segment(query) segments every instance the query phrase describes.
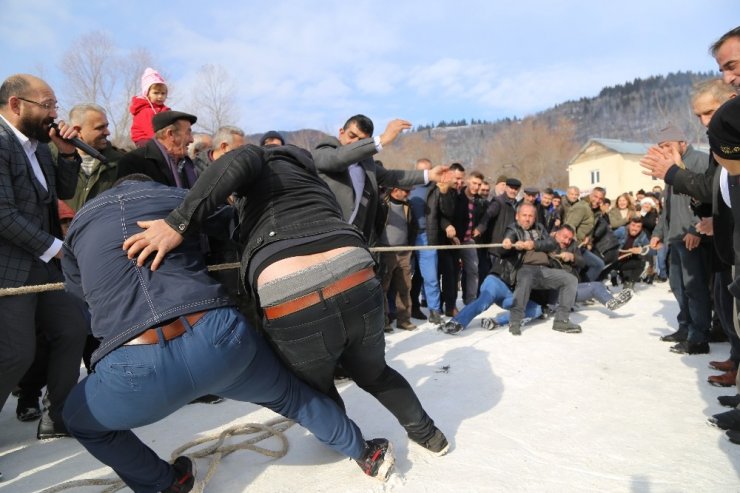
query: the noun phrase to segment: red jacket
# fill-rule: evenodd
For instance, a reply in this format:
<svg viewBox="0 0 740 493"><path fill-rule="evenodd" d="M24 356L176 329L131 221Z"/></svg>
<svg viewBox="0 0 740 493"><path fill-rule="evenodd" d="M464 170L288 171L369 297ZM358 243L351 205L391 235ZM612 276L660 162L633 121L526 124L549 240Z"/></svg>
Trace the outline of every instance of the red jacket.
<svg viewBox="0 0 740 493"><path fill-rule="evenodd" d="M152 138L154 134L152 123L152 119L154 115L163 111L168 111L171 109L165 105L152 104L148 99L140 96L134 96L131 101L130 108L130 112L133 116L133 120L131 128L131 138L135 144L141 141L146 141Z"/></svg>

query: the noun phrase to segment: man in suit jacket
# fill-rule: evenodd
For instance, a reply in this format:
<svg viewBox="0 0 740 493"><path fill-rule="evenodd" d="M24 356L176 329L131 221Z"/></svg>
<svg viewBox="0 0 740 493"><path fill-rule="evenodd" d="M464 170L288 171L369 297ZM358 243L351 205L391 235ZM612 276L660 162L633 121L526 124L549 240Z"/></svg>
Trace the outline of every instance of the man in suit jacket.
<svg viewBox="0 0 740 493"><path fill-rule="evenodd" d="M443 174L447 167L437 166L429 170L390 170L376 164L372 157L386 145L391 144L403 130L411 128L411 122L399 119L392 120L381 135L373 137L374 126L372 120L363 115L355 115L349 119L339 131L338 138L328 137L319 142L313 153L314 161L319 174L329 186L339 202L344 219L358 227L363 233L371 246L376 242L375 220L379 204L378 186L389 188L395 187L409 189L415 185L424 184L430 181L441 181Z"/></svg>
<svg viewBox="0 0 740 493"><path fill-rule="evenodd" d="M191 188L197 177L195 168L187 153L187 147L193 140L191 127L197 120L197 116L177 111L165 111L155 115L152 120L153 128L156 135L143 146L128 153L121 158L118 164L118 178L137 173L142 173L163 184L187 189Z"/></svg>
<svg viewBox="0 0 740 493"><path fill-rule="evenodd" d="M10 288L63 281L58 261L61 257L62 235L58 217L57 200L70 198L74 195L81 159L74 146L60 137L69 138L78 135L72 127L60 122L58 131L50 127L57 115L57 101L53 91L43 80L30 75L20 74L9 77L0 88L0 288ZM3 321L0 331L3 341L0 345L0 408L33 361L36 345L35 340L37 332L48 340L50 348L47 386L50 405L39 425L38 438L67 436L61 417L62 408L67 395L79 378L79 368L86 335L86 326L81 305L65 292L51 291L45 293L0 297L0 311ZM47 144L52 140L60 152L55 162Z"/></svg>

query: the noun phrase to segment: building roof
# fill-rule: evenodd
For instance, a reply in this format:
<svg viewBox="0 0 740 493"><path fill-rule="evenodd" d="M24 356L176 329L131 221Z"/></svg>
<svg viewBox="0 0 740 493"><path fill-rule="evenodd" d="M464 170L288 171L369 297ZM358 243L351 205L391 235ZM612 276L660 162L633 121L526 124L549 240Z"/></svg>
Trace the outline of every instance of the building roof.
<svg viewBox="0 0 740 493"><path fill-rule="evenodd" d="M646 154L649 148L656 144L652 143L628 142L619 139L597 138L590 138L588 142L580 149L568 163L568 165L572 164L590 147L594 144L598 144L613 152L620 154L638 155L641 156ZM707 144L692 144L695 149L705 152L709 151Z"/></svg>
<svg viewBox="0 0 740 493"><path fill-rule="evenodd" d="M649 148L654 144L650 143L626 142L618 139L596 138L591 138L588 144L593 142L598 143L609 149L621 154L629 154L642 155L646 154Z"/></svg>

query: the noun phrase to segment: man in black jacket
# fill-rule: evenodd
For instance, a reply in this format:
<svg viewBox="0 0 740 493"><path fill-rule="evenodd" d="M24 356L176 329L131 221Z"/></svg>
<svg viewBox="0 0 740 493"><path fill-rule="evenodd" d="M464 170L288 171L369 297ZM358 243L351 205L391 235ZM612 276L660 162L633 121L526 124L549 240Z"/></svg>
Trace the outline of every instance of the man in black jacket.
<svg viewBox="0 0 740 493"><path fill-rule="evenodd" d="M480 219L474 233L474 237L479 238L482 243L502 243L508 226L515 221L516 209L515 210L516 198L521 187L521 181L515 178L507 178L505 182L504 192L493 199ZM502 277L504 264L501 258L502 248L492 248L488 250L490 265L490 273Z"/></svg>
<svg viewBox="0 0 740 493"><path fill-rule="evenodd" d="M183 241L183 236L199 230L199 224L234 191L239 196L240 238L244 246L241 271L242 279L256 297L264 314L264 331L286 364L303 380L343 405L334 383L334 371L338 362L359 386L371 394L394 415L406 430L410 439L436 454L444 454L448 449L447 439L424 410L409 383L385 362L383 292L374 270L374 261L360 232L344 220L335 197L318 174L308 151L292 146L259 147L248 145L228 153L208 167L182 203L163 220L139 223L147 230L129 237L124 244L131 258L137 256L140 267L150 254L157 251L150 268L156 271L167 253Z"/></svg>
<svg viewBox="0 0 740 493"><path fill-rule="evenodd" d="M135 173L145 174L158 182L171 186L188 189L192 187L197 177L195 168L187 153L187 146L193 142L192 131L192 126L197 120L197 116L177 111L166 111L157 114L152 119L152 123L155 134L144 146L126 154L119 160L117 177L121 178Z"/></svg>
<svg viewBox="0 0 740 493"><path fill-rule="evenodd" d="M524 311L532 289L555 289L559 291L558 305L552 330L569 333L581 333L580 326L569 321L570 311L575 301L577 291L578 279L564 270L549 267L550 261L547 253L559 248L557 242L545 231L543 226L536 222L536 208L530 204L519 204L516 215L516 222L508 227L503 242L503 249L509 252L502 257L510 264L515 286L509 331L514 335L521 335L521 326L524 315Z"/></svg>

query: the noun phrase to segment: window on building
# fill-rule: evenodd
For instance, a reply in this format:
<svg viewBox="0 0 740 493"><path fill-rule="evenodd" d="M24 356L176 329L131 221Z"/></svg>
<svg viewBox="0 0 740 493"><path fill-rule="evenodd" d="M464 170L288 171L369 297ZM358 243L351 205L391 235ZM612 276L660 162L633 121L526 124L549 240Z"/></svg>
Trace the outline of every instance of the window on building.
<svg viewBox="0 0 740 493"><path fill-rule="evenodd" d="M600 174L599 170L592 170L591 173L591 183L592 185L597 184L600 182Z"/></svg>

